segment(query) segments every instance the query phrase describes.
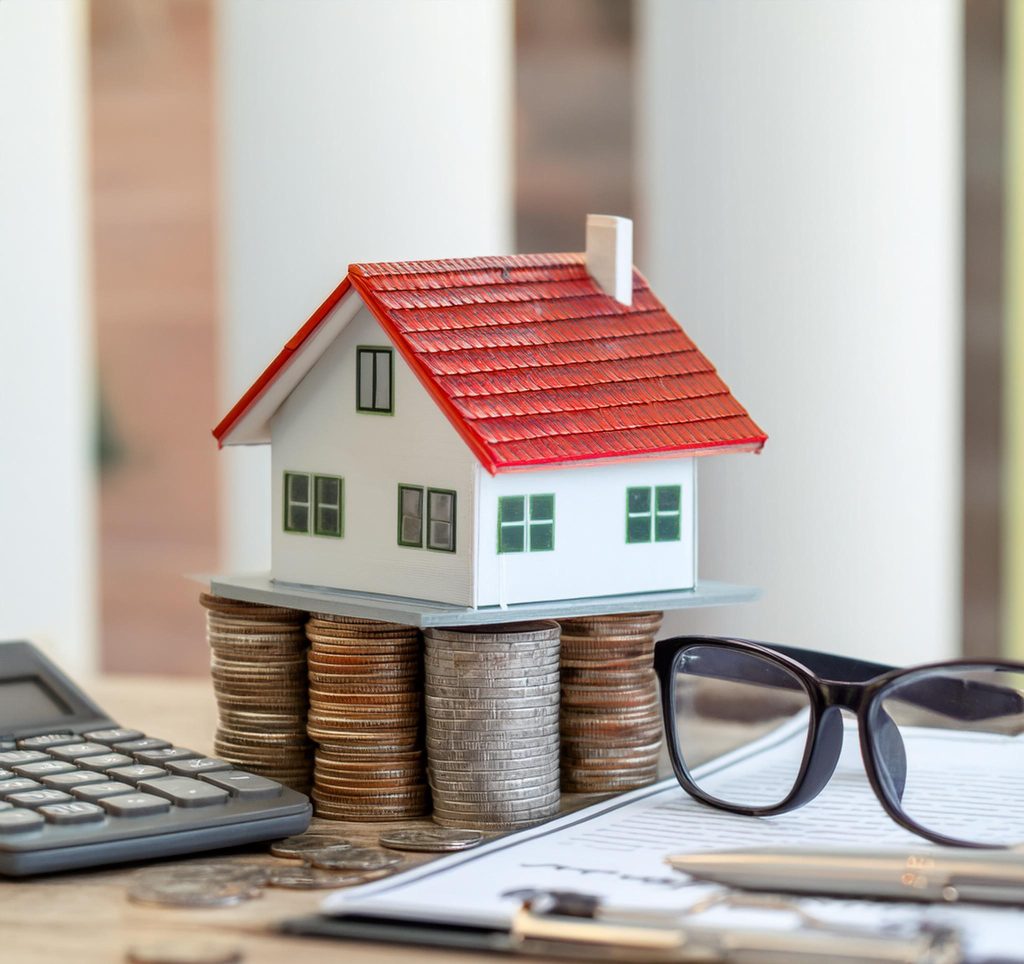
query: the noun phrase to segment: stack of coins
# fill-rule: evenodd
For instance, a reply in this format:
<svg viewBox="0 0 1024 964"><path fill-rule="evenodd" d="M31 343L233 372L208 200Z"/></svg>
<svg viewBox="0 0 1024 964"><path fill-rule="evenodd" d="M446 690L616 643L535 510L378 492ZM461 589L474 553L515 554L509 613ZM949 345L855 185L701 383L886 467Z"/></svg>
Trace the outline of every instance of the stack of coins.
<svg viewBox="0 0 1024 964"><path fill-rule="evenodd" d="M662 732L659 694L652 661L654 637L661 625L662 613L651 612L576 618L561 620L562 742L562 789L567 792L619 792L649 784L656 779Z"/></svg>
<svg viewBox="0 0 1024 964"><path fill-rule="evenodd" d="M207 613L207 635L211 650L211 673L218 706L219 722L214 741L216 754L227 761L306 793L309 788L312 765L312 748L306 735L307 695L305 613L285 608L257 605L204 593L199 598Z"/></svg>
<svg viewBox="0 0 1024 964"><path fill-rule="evenodd" d="M555 622L531 622L483 628L425 630L426 739L429 780L434 800L434 820L442 826L495 831L517 828L553 816L559 811L559 628Z"/></svg>
<svg viewBox="0 0 1024 964"><path fill-rule="evenodd" d="M415 627L353 617L314 614L305 628L311 646L308 658L310 708L307 733L317 744L312 795L317 813L320 817L367 821L400 819L428 814L430 802L425 776L422 736L422 672L419 633Z"/></svg>

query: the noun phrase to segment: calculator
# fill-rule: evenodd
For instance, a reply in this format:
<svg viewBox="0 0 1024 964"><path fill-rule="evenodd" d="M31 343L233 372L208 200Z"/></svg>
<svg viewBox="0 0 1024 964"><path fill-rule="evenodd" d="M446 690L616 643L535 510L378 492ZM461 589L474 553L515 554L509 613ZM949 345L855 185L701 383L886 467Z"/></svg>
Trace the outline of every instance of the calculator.
<svg viewBox="0 0 1024 964"><path fill-rule="evenodd" d="M115 722L34 646L26 642L0 642L0 875L20 876L191 853L275 839L305 831L313 812L308 797L271 780Z"/></svg>

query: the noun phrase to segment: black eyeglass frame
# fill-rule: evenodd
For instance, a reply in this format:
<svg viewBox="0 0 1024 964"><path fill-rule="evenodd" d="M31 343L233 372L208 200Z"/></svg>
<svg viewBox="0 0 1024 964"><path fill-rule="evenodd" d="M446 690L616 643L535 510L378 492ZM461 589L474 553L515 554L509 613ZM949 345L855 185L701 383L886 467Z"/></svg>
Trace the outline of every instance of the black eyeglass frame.
<svg viewBox="0 0 1024 964"><path fill-rule="evenodd" d="M680 636L656 642L653 663L660 687L664 728L673 772L684 790L693 797L717 809L743 815L768 816L789 812L813 800L829 782L838 762L843 740L842 708L856 715L861 756L871 788L888 816L905 829L940 845L992 849L990 845L954 838L931 831L906 814L894 796L880 767L871 731L870 714L878 698L894 681L935 669L1002 669L1024 673L1024 663L1006 660L957 659L903 668L795 647L724 637ZM802 761L790 793L777 805L758 807L734 806L703 791L692 779L678 746L674 702L674 669L679 655L695 645L753 654L789 671L802 685L809 701L810 716Z"/></svg>

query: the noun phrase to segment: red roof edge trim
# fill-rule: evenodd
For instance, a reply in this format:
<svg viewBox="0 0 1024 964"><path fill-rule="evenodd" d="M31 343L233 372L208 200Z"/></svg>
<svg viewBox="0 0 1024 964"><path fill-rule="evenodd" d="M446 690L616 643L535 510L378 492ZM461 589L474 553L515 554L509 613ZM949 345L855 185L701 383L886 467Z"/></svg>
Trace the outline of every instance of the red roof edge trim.
<svg viewBox="0 0 1024 964"><path fill-rule="evenodd" d="M365 290L363 277L350 274L351 283L417 377L429 395L435 402L484 468L493 476L499 468L490 450L479 437L470 431L463 417L448 397L441 390L417 355L410 350L404 338L371 291Z"/></svg>
<svg viewBox="0 0 1024 964"><path fill-rule="evenodd" d="M297 350L312 334L324 319L352 287L350 279L348 274L342 281L291 338L263 372L221 421L211 432L217 440L219 448L223 447L223 440L247 410L260 396Z"/></svg>
<svg viewBox="0 0 1024 964"><path fill-rule="evenodd" d="M639 458L654 458L675 453L682 457L696 457L717 454L720 449L727 448L740 452L750 452L754 454L760 454L767 439L767 434L744 439L707 442L691 447L666 446L646 449L641 453L629 450L606 452L596 459L592 454L570 456L554 461L542 459L530 460L530 459L501 462L500 469L550 469L578 462L604 463L618 461L634 461Z"/></svg>

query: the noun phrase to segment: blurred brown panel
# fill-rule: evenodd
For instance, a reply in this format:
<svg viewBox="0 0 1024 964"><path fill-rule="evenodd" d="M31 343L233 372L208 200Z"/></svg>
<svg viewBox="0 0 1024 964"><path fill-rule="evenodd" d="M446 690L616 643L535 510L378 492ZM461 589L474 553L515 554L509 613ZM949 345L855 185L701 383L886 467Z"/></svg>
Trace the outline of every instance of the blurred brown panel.
<svg viewBox="0 0 1024 964"><path fill-rule="evenodd" d="M215 330L212 8L206 0L91 0L90 87L95 304L103 413L100 533L102 663L107 670L201 674L208 664L197 588L183 574L212 569L216 556L216 463L209 431L217 417L214 392Z"/></svg>
<svg viewBox="0 0 1024 964"><path fill-rule="evenodd" d="M964 304L965 323L964 346L963 638L966 655L998 655L1002 639L1001 568L1002 508L1002 363L1004 299L1003 291L1005 94L1004 0L969 0L964 7L964 151L965 203Z"/></svg>
<svg viewBox="0 0 1024 964"><path fill-rule="evenodd" d="M632 216L633 81L632 72L632 3L622 0L517 0L515 69L516 117L516 217L517 251L580 251L584 243L584 220L587 212Z"/></svg>

